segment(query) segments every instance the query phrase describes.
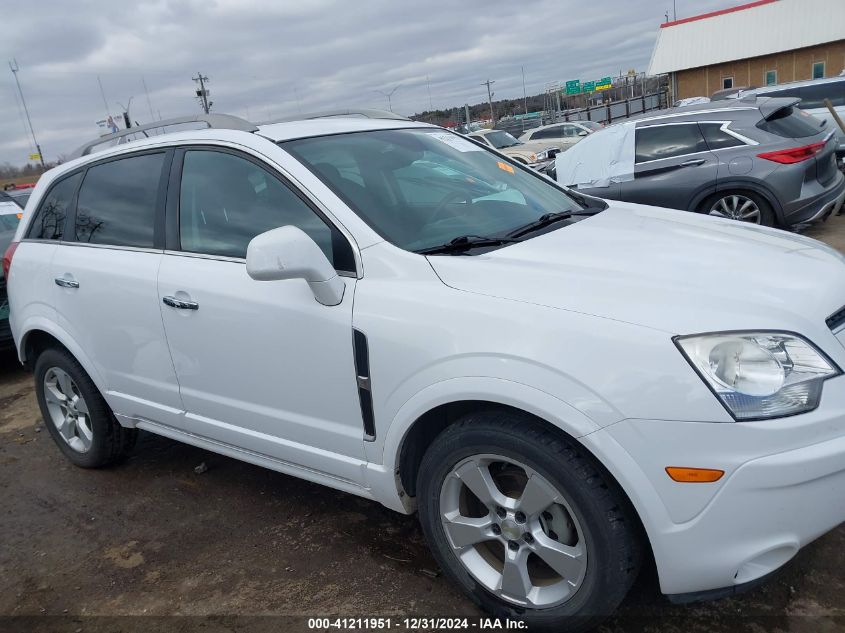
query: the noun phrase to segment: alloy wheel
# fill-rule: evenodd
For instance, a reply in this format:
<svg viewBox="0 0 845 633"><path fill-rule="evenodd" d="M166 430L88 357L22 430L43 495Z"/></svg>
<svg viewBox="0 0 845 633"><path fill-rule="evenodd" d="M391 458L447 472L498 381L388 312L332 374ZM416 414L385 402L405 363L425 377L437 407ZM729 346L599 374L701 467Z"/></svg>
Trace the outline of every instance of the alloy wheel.
<svg viewBox="0 0 845 633"><path fill-rule="evenodd" d="M440 502L441 521L448 541L454 553L468 572L489 591L508 602L531 608L548 608L568 601L582 585L587 569L587 548L583 531L573 511L561 493L544 477L526 465L514 459L497 455L485 454L470 457L458 463L446 477L441 489Z"/></svg>
<svg viewBox="0 0 845 633"><path fill-rule="evenodd" d="M93 430L88 407L77 386L67 372L57 367L51 367L45 372L43 388L46 404L51 423L55 426L63 440L74 450L80 453L86 453L91 447L93 439Z"/></svg>
<svg viewBox="0 0 845 633"><path fill-rule="evenodd" d="M738 194L731 194L718 199L712 206L709 212L710 215L759 224L761 223L762 215L759 207L753 200L745 196Z"/></svg>

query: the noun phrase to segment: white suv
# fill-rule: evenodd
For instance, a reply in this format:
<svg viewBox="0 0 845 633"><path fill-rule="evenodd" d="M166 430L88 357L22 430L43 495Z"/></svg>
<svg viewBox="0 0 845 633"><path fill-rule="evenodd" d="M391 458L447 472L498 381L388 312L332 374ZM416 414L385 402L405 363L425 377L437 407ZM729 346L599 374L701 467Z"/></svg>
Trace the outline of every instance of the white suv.
<svg viewBox="0 0 845 633"><path fill-rule="evenodd" d="M57 167L41 177L6 260L14 337L21 361L33 370L41 412L60 450L79 467L98 467L123 458L141 429L372 499L401 513L417 512L434 554L448 577L483 608L542 628L590 628L619 605L646 559L655 563L662 591L679 601L730 594L784 565L803 546L845 520L845 309L845 267L842 256L809 238L715 218L582 197L508 159L441 128L403 120L335 118L166 134L106 149Z"/></svg>

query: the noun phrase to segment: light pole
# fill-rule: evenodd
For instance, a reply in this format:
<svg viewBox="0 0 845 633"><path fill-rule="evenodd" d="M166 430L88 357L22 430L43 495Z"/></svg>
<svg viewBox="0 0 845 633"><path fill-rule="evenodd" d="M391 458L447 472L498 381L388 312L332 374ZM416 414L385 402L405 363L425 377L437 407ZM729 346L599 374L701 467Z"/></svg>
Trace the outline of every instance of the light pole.
<svg viewBox="0 0 845 633"><path fill-rule="evenodd" d="M17 74L19 70L19 67L15 58L14 60L9 62L9 66L14 76L25 114L30 130L31 135L38 154L40 163L42 168L46 167L41 149L36 139L28 110Z"/></svg>
<svg viewBox="0 0 845 633"><path fill-rule="evenodd" d="M392 95L397 91L401 84L396 86L392 91L386 92L379 90L374 91L382 95L388 99L389 109L392 113Z"/></svg>

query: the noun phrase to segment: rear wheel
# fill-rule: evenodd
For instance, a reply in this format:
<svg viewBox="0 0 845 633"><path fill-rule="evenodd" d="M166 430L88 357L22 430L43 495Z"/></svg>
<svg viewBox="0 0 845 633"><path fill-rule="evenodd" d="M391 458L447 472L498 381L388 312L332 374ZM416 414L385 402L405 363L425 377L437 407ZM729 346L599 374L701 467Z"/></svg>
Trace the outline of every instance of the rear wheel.
<svg viewBox="0 0 845 633"><path fill-rule="evenodd" d="M561 436L538 427L532 418L509 412L488 411L470 415L445 430L427 450L419 471L419 513L424 532L443 571L483 608L497 616L525 620L531 630L580 631L596 625L616 609L636 577L642 554L628 503L615 484L578 446Z"/></svg>
<svg viewBox="0 0 845 633"><path fill-rule="evenodd" d="M763 198L757 194L752 192L727 191L718 193L708 198L702 206L702 212L718 217L732 219L767 226L773 226L775 218L770 204Z"/></svg>
<svg viewBox="0 0 845 633"><path fill-rule="evenodd" d="M117 421L96 386L78 362L67 351L56 349L47 349L38 356L35 365L36 394L45 425L59 448L70 461L78 466L90 468L102 467L120 461L131 449L136 440L137 430L122 427Z"/></svg>

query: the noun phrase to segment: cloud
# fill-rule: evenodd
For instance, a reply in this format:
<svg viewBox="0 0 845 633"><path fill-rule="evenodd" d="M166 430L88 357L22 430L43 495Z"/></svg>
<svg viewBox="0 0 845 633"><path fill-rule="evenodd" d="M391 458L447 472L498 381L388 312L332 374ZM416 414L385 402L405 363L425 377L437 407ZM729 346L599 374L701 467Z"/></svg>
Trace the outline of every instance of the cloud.
<svg viewBox="0 0 845 633"><path fill-rule="evenodd" d="M411 114L429 109L429 96L435 108L457 107L486 99L485 79L495 80L496 99L522 96L522 66L529 95L541 92L546 82L593 78L647 66L665 4L647 0L606 0L594 4L556 0L496 0L459 2L434 0L422 4L382 0L282 0L152 0L132 3L44 0L36 4L13 0L4 12L3 60L16 58L20 66L19 76L39 143L50 161L100 133L95 123L109 112L117 116L131 97L131 118L141 122L199 112L191 77L200 71L211 78L213 110L261 120L315 110L349 106L387 108L387 101L379 92L399 87L391 99L395 112ZM24 163L32 147L11 73L0 67L0 162ZM684 16L735 5L734 0L683 0ZM99 76L107 104L100 91Z"/></svg>

